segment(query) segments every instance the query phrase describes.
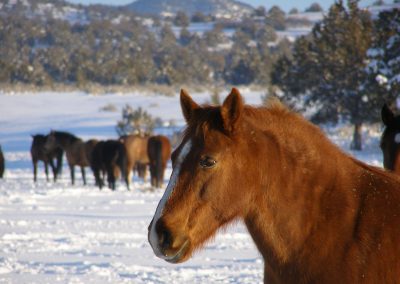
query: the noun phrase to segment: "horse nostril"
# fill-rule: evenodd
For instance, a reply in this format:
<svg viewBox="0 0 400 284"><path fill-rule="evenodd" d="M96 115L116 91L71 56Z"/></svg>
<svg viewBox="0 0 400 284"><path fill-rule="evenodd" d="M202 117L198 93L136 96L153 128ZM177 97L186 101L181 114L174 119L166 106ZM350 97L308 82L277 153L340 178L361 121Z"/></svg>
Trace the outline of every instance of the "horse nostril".
<svg viewBox="0 0 400 284"><path fill-rule="evenodd" d="M160 248L165 249L170 248L170 247L172 244L172 238L171 234L168 230L164 230L160 232L159 233L159 244Z"/></svg>
<svg viewBox="0 0 400 284"><path fill-rule="evenodd" d="M169 249L172 244L172 235L171 233L165 225L163 221L162 220L158 220L156 224L156 231L158 238L158 244L161 249Z"/></svg>

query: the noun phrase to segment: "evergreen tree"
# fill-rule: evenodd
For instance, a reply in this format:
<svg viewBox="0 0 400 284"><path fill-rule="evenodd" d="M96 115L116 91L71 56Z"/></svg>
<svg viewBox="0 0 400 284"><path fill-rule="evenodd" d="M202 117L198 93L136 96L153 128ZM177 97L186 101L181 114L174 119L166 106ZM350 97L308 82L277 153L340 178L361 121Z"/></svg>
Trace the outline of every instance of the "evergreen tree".
<svg viewBox="0 0 400 284"><path fill-rule="evenodd" d="M375 25L376 29L372 47L367 52L369 65L366 70L369 80L366 87L371 93L376 93L381 102L383 100L392 103L399 97L400 93L400 13L400 9L394 9L390 11L384 11L380 13Z"/></svg>
<svg viewBox="0 0 400 284"><path fill-rule="evenodd" d="M286 26L285 16L285 12L282 10L277 6L273 6L268 12L266 23L275 28L273 29L280 30L285 30Z"/></svg>
<svg viewBox="0 0 400 284"><path fill-rule="evenodd" d="M372 34L372 22L369 14L358 8L358 1L348 0L348 10L344 7L343 2L339 1L331 6L328 13L321 22L314 27L310 38L301 38L296 42L293 54L293 59L283 58L278 62L285 65L277 69L272 76L273 83L282 88L286 95L286 99L292 100L300 97L305 100L305 107L316 107L319 109L314 118L336 121L340 118L348 120L354 125L354 134L351 149L361 150L361 127L364 122L371 119L370 114L376 107L374 94L366 92L363 88L366 78L365 72L366 62L366 52L370 46Z"/></svg>
<svg viewBox="0 0 400 284"><path fill-rule="evenodd" d="M173 21L174 25L181 27L187 27L190 23L189 17L186 14L186 13L182 11L178 11Z"/></svg>
<svg viewBox="0 0 400 284"><path fill-rule="evenodd" d="M152 133L156 123L156 119L146 111L139 107L137 109L133 109L130 105L126 105L122 111L122 119L117 122L116 129L117 134L120 136L132 134L144 135L148 135Z"/></svg>
<svg viewBox="0 0 400 284"><path fill-rule="evenodd" d="M322 7L317 3L315 2L311 4L310 7L305 10L305 12L321 12L323 11Z"/></svg>

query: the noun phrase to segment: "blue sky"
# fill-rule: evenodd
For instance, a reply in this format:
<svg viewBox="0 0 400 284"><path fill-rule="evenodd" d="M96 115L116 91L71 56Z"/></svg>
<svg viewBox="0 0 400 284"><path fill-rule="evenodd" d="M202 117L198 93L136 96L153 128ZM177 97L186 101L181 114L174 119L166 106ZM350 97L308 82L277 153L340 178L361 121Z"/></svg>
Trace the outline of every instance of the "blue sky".
<svg viewBox="0 0 400 284"><path fill-rule="evenodd" d="M320 4L325 10L329 8L334 2L334 0L325 0L321 1L315 0L299 0L295 1L291 0L240 0L241 2L250 4L255 7L261 6L262 5L266 7L267 9L274 5L277 5L283 9L283 10L288 11L292 8L295 7L302 11L306 8L308 8L312 3L316 2ZM69 2L85 4L93 4L97 3L99 4L118 5L122 5L134 2L134 0L68 0ZM369 5L375 1L373 0L363 0L359 2L361 7ZM386 0L385 3L391 3L391 0ZM346 3L346 0L343 1Z"/></svg>

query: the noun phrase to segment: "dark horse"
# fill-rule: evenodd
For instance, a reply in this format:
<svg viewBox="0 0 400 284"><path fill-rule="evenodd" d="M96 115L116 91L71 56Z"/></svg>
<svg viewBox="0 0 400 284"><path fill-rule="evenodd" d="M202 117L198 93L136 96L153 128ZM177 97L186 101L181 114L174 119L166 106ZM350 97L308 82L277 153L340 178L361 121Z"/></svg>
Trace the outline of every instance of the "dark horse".
<svg viewBox="0 0 400 284"><path fill-rule="evenodd" d="M80 166L84 185L86 185L86 180L85 167L90 166L87 157L86 152L87 148L85 142L81 139L72 134L67 132L55 131L51 131L48 135L46 140L45 147L47 149L52 149L56 147L62 148L66 153L67 161L70 169L71 179L72 184L76 183L75 182L75 174L74 169L75 165Z"/></svg>
<svg viewBox="0 0 400 284"><path fill-rule="evenodd" d="M385 128L382 134L380 146L383 153L383 163L385 168L398 174L400 174L400 115L395 115L387 105L385 104L382 109L381 114L382 120L385 126Z"/></svg>
<svg viewBox="0 0 400 284"><path fill-rule="evenodd" d="M157 187L161 187L164 179L164 173L167 163L170 158L171 152L171 145L169 140L166 136L160 135L155 136L151 136L148 140L147 152L148 154L150 170L151 178L151 185Z"/></svg>
<svg viewBox="0 0 400 284"><path fill-rule="evenodd" d="M101 141L96 144L92 152L91 167L95 177L96 183L101 190L104 185L103 177L106 172L106 176L107 174L108 187L113 190L115 190L116 174L118 168L125 182L129 191L129 183L127 177L127 170L126 151L124 145L120 141L112 140L108 140L106 141Z"/></svg>
<svg viewBox="0 0 400 284"><path fill-rule="evenodd" d="M3 153L1 146L0 144L0 178L3 178L4 174L5 166L5 161Z"/></svg>
<svg viewBox="0 0 400 284"><path fill-rule="evenodd" d="M359 161L345 153L330 141L319 128L287 109L277 100L271 100L268 106L257 108L245 105L237 89L233 89L221 106L198 106L185 91L181 91L181 105L187 126L182 142L172 154L173 172L166 190L157 208L149 229L149 241L156 255L170 263L178 263L186 260L222 227L235 220L243 220L264 260L264 283L398 283L400 276L400 180L398 176Z"/></svg>
<svg viewBox="0 0 400 284"><path fill-rule="evenodd" d="M58 176L61 174L62 169L62 165L63 155L64 151L59 147L54 147L46 149L45 146L47 135L36 134L38 135L32 135L33 140L32 141L31 148L30 150L32 159L33 167L34 181L37 182L37 167L38 161L43 161L45 169L46 179L49 182L48 166L49 164L51 168L53 173L53 180L56 181ZM54 163L54 159L56 160L56 164Z"/></svg>

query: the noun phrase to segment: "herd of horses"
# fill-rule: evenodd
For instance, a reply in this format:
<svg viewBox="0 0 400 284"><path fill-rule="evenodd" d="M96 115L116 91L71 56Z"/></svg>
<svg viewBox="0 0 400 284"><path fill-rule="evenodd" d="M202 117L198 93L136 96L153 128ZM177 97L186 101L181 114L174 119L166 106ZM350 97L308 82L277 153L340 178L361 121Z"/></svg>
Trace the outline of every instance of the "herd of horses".
<svg viewBox="0 0 400 284"><path fill-rule="evenodd" d="M130 190L130 183L133 171L136 170L141 178L146 179L147 166L150 168L151 180L151 185L157 187L161 187L163 182L164 172L171 153L171 145L169 139L165 136L161 135L151 136L129 135L123 136L116 140L112 140L100 141L96 139L90 139L86 141L68 132L58 131L51 130L49 134L45 135L40 134L32 135L32 144L30 149L33 166L34 181L37 182L37 166L39 161L43 161L47 181L49 181L49 174L48 169L49 165L53 174L53 179L55 182L61 173L64 153L69 167L72 184L75 184L75 166L80 168L84 186L87 184L85 168L90 167L93 173L95 179L95 183L101 190L105 185L105 179L107 179L107 184L110 189L115 190L116 186L116 180L120 177L125 183L128 190Z"/></svg>
<svg viewBox="0 0 400 284"><path fill-rule="evenodd" d="M243 221L264 260L264 283L400 283L400 176L391 172L399 169L400 119L386 105L382 110L382 118L386 127L381 140L385 169L365 164L344 152L327 138L321 130L299 115L291 111L276 99L271 99L266 107L254 107L245 105L239 92L235 87L220 106L199 105L182 89L180 98L181 106L187 125L181 144L177 146L171 156L173 168L171 177L148 228L148 239L155 255L171 263L179 263L185 261L215 235L218 230L237 220Z"/></svg>

